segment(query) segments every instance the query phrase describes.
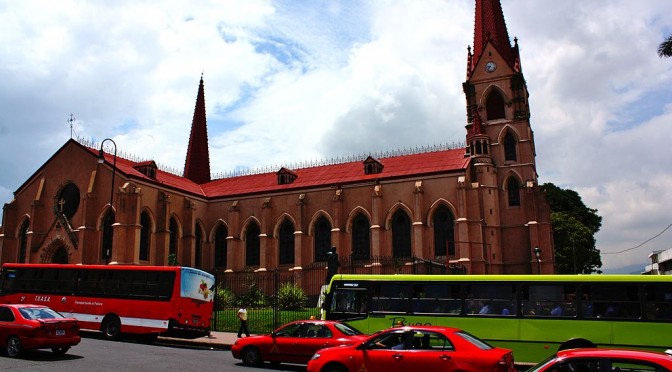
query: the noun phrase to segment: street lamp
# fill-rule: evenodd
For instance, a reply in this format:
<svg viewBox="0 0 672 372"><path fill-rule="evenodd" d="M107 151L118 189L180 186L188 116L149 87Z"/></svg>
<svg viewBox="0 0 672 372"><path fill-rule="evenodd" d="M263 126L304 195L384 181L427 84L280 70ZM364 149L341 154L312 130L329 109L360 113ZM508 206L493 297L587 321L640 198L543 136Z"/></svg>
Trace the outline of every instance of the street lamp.
<svg viewBox="0 0 672 372"><path fill-rule="evenodd" d="M114 185L116 168L117 152L117 147L115 142L111 138L106 138L101 142L101 146L98 154L97 161L99 164L103 164L105 161L103 148L105 141L110 141L114 146L114 154L112 171L112 175L111 186L109 207L110 209L110 213L114 213L113 210L113 205ZM111 249L112 243L108 248L105 253L106 264L109 264L111 256ZM111 216L114 218L114 215Z"/></svg>
<svg viewBox="0 0 672 372"><path fill-rule="evenodd" d="M534 249L534 253L536 257L537 260L538 274L541 274L540 265L541 260L540 257L541 250L539 247L535 247Z"/></svg>

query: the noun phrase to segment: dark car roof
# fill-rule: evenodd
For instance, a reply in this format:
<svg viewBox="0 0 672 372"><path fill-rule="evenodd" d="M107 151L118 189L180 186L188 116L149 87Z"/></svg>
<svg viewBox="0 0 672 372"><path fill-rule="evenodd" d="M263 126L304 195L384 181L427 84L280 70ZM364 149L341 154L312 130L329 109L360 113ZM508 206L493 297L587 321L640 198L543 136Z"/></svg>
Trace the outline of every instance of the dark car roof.
<svg viewBox="0 0 672 372"><path fill-rule="evenodd" d="M664 353L650 351L607 348L581 348L579 349L568 349L557 352L557 356L560 358L579 358L584 357L613 358L640 359L663 363L667 363L666 365L672 365L672 356Z"/></svg>

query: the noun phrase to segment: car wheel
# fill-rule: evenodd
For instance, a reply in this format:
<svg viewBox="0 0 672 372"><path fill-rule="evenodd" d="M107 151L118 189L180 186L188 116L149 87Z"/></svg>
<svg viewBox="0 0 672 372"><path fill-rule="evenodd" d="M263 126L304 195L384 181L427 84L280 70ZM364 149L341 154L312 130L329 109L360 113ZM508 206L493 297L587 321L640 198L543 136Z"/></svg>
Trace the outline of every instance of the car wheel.
<svg viewBox="0 0 672 372"><path fill-rule="evenodd" d="M6 349L7 355L11 357L18 357L21 352L21 343L20 339L16 336L12 336L7 340Z"/></svg>
<svg viewBox="0 0 672 372"><path fill-rule="evenodd" d="M121 326L120 319L114 315L106 317L102 323L101 328L104 337L109 340L115 340L119 339L121 334L120 330Z"/></svg>
<svg viewBox="0 0 672 372"><path fill-rule="evenodd" d="M243 364L250 366L259 366L262 362L261 355L258 349L254 347L247 347L242 350L241 357Z"/></svg>
<svg viewBox="0 0 672 372"><path fill-rule="evenodd" d="M54 347L53 349L52 347L52 352L57 355L62 355L66 353L71 348L69 347Z"/></svg>

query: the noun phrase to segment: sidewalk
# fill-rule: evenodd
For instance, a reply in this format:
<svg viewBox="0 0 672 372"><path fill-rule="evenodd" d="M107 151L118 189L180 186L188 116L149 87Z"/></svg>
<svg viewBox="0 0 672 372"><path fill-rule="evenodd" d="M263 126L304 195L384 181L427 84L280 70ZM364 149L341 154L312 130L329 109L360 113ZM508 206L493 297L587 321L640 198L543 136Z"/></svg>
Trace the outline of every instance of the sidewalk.
<svg viewBox="0 0 672 372"><path fill-rule="evenodd" d="M159 337L157 342L179 345L193 345L201 347L209 347L215 349L229 350L237 338L237 334L234 332L213 332L209 336L193 339L189 339L165 337Z"/></svg>

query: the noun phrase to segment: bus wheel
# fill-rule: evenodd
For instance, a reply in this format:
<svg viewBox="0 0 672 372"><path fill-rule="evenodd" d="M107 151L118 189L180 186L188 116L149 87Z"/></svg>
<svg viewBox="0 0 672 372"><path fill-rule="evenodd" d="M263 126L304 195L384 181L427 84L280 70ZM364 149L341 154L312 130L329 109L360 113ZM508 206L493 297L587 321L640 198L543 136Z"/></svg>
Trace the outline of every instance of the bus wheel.
<svg viewBox="0 0 672 372"><path fill-rule="evenodd" d="M22 350L21 343L20 339L16 336L12 336L8 338L6 346L6 352L8 356L13 358L19 356Z"/></svg>
<svg viewBox="0 0 672 372"><path fill-rule="evenodd" d="M103 321L101 326L101 330L105 339L112 340L118 340L121 334L120 330L121 326L120 319L115 315L108 315Z"/></svg>
<svg viewBox="0 0 672 372"><path fill-rule="evenodd" d="M590 341L583 339L573 339L567 341L561 345L558 349L558 351L567 349L584 348L596 348L596 345L594 344Z"/></svg>
<svg viewBox="0 0 672 372"><path fill-rule="evenodd" d="M262 362L260 351L255 347L249 346L242 350L241 357L243 364L250 366L259 366Z"/></svg>

